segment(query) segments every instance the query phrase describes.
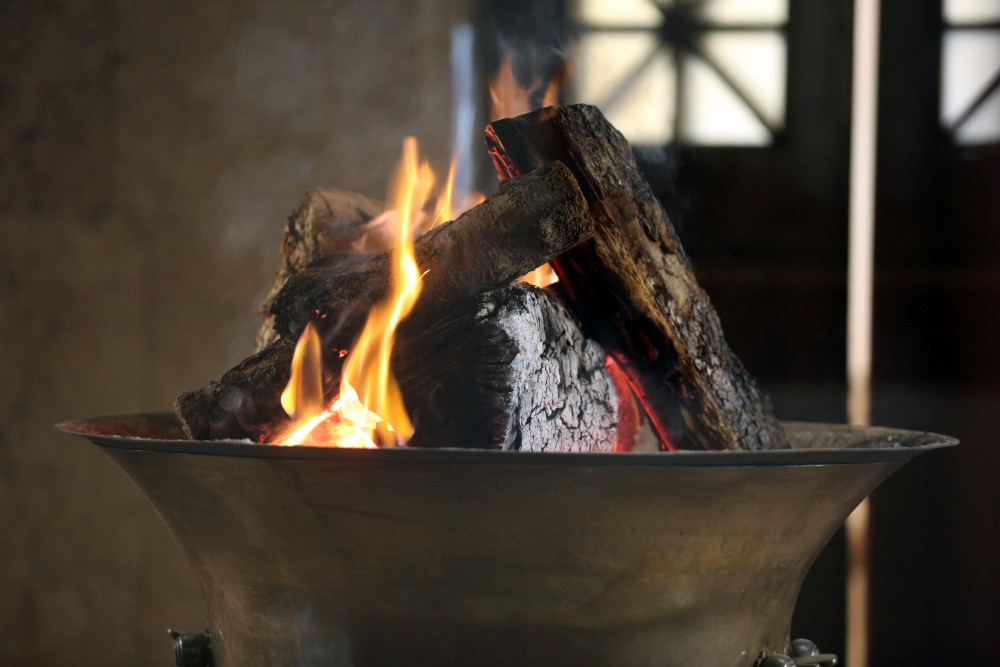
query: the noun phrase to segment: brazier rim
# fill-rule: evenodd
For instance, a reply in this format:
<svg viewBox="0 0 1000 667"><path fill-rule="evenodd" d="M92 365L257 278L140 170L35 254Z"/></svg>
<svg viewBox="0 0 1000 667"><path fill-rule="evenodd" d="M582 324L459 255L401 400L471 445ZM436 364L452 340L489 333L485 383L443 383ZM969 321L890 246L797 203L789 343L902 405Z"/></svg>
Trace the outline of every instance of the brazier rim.
<svg viewBox="0 0 1000 667"><path fill-rule="evenodd" d="M62 433L83 437L101 446L137 451L153 451L165 453L293 460L305 459L378 463L401 462L420 464L442 463L601 466L773 466L796 465L863 464L886 462L904 462L921 453L958 444L957 438L936 433L876 426L859 426L814 422L783 422L790 441L797 446L786 450L749 451L703 451L595 453L575 452L533 452L456 448L404 448L357 449L300 445L291 447L255 443L245 440L185 440L178 437L149 437L153 435L180 435L180 426L171 413L136 413L121 415L110 415L57 424L55 428Z"/></svg>

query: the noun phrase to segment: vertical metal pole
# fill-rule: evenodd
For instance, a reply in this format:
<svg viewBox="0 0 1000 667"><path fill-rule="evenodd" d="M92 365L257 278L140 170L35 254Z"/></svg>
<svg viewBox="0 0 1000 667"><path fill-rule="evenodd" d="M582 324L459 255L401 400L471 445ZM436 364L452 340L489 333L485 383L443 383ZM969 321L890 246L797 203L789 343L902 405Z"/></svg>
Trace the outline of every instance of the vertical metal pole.
<svg viewBox="0 0 1000 667"><path fill-rule="evenodd" d="M850 174L848 287L847 347L848 417L852 425L867 425L870 421L875 219L875 201L880 0L854 0L852 112ZM846 521L847 548L846 665L853 667L866 667L868 663L869 590L869 504L867 498Z"/></svg>
<svg viewBox="0 0 1000 667"><path fill-rule="evenodd" d="M476 108L474 60L475 33L471 23L462 23L452 28L450 58L452 73L453 111L453 131L452 148L456 166L454 186L456 192L466 196L473 191L476 167L472 148L477 136L475 125Z"/></svg>

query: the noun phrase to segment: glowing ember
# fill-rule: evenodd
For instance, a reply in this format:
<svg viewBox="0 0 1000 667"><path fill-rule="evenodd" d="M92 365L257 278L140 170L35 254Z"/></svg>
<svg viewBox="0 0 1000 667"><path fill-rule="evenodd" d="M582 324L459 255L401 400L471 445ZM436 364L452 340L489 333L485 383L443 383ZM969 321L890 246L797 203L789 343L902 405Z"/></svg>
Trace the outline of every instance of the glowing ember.
<svg viewBox="0 0 1000 667"><path fill-rule="evenodd" d="M368 434L381 419L375 414L368 411L358 400L356 392L350 386L329 408L325 406L323 390L321 344L315 325L308 323L298 342L293 358L290 380L281 397L281 403L286 412L293 420L293 426L290 431L273 440L273 444L284 445L305 444L323 446L358 447L375 447Z"/></svg>

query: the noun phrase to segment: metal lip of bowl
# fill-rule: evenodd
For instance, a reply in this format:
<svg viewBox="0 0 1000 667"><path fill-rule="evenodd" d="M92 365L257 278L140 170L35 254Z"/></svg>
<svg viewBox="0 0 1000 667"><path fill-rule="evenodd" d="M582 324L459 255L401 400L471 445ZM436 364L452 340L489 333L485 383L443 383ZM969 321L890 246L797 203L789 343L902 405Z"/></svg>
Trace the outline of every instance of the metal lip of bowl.
<svg viewBox="0 0 1000 667"><path fill-rule="evenodd" d="M606 466L757 466L855 464L907 461L919 453L958 444L957 438L936 433L871 426L861 426L808 422L782 422L789 438L795 446L790 449L758 451L684 451L649 453L522 452L487 449L433 448L392 448L364 449L306 446L280 446L233 440L214 440L200 441L184 439L176 418L171 413L138 413L97 417L87 420L62 422L54 427L62 433L85 437L99 445L119 449L153 451L168 453L296 460L301 459L372 462L503 464Z"/></svg>

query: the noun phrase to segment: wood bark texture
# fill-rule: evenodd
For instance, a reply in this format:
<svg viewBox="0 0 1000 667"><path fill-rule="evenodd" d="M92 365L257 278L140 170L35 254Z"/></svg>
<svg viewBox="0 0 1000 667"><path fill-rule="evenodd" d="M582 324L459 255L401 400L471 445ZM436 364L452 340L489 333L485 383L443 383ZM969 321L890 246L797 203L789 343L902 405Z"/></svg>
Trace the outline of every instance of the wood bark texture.
<svg viewBox="0 0 1000 667"><path fill-rule="evenodd" d="M196 440L223 439L246 439L261 441L288 422L288 418L280 403L280 394L288 383L295 344L295 338L280 338L262 350L247 358L215 380L199 389L181 395L175 400L174 409L187 436ZM340 359L338 354L328 354L324 371L339 378Z"/></svg>
<svg viewBox="0 0 1000 667"><path fill-rule="evenodd" d="M593 240L563 253L553 263L569 306L580 319L587 334L596 338L616 359L627 374L665 447L684 449L769 449L789 446L766 397L727 345L717 316L706 294L698 285L673 226L636 166L629 144L594 106L550 107L514 118L495 121L487 128L487 145L501 178L511 178L557 160L569 166L587 199L594 228Z"/></svg>
<svg viewBox="0 0 1000 667"><path fill-rule="evenodd" d="M574 316L548 291L514 282L452 310L430 329L398 341L393 356L394 367L415 432L409 446L513 449L525 451L570 451L611 452L616 444L619 403L618 392L605 365L605 353L599 345L584 337Z"/></svg>
<svg viewBox="0 0 1000 667"><path fill-rule="evenodd" d="M418 265L425 271L422 294L399 331L400 350L410 349L415 357L426 353L419 342L423 333L440 327L452 310L474 307L481 294L509 285L520 276L592 236L585 200L567 167L556 162L521 178L507 180L496 194L457 218L422 235L414 244ZM329 392L334 392L342 363L339 352L350 347L364 323L368 310L390 290L390 252L385 252L362 264L343 268L307 268L291 276L279 294L272 309L279 338L211 383L177 398L174 406L187 434L194 439L249 438L259 442L288 422L278 399L289 377L294 344L308 320L316 322L322 338ZM494 435L479 441L514 447L512 436L495 437L495 422L485 424Z"/></svg>
<svg viewBox="0 0 1000 667"><path fill-rule="evenodd" d="M416 239L414 249L417 265L424 274L421 295L408 319L419 323L432 321L449 309L484 292L501 287L591 237L592 231L585 200L567 166L552 162L524 176L503 182L497 193L450 222L435 228ZM272 305L277 333L296 337L308 321L315 321L321 331L328 331L345 348L353 341L372 306L390 293L391 286L391 254L386 251L363 265L339 269L306 269L290 278Z"/></svg>
<svg viewBox="0 0 1000 667"><path fill-rule="evenodd" d="M264 318L257 335L257 348L258 352L277 339L270 310L275 298L290 276L310 267L342 267L362 263L373 255L391 249L395 239L379 223L383 208L381 204L362 195L333 188L316 188L307 192L301 204L289 217L283 234L280 252L281 260L273 285L261 307L261 313Z"/></svg>

